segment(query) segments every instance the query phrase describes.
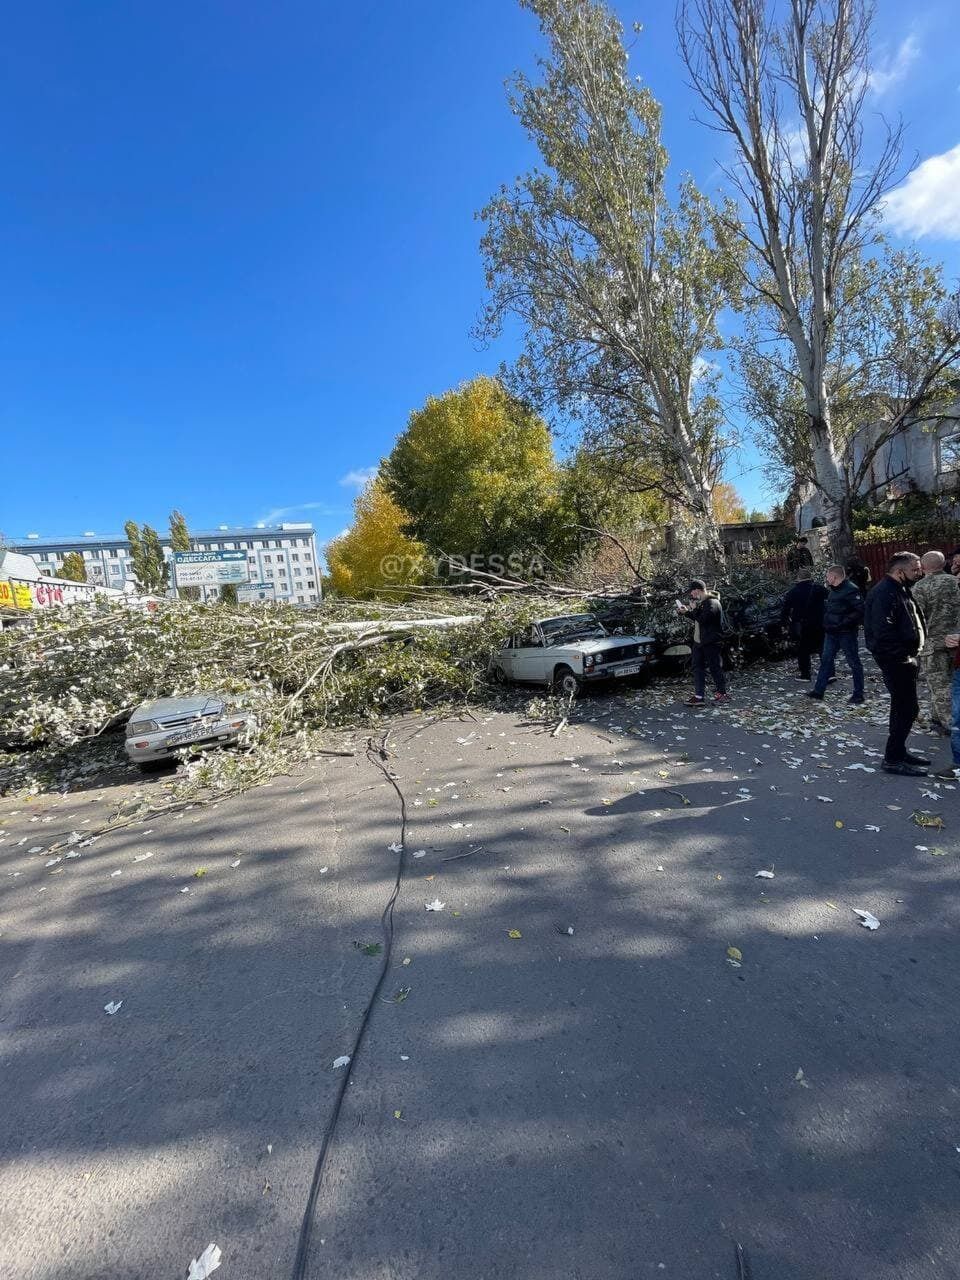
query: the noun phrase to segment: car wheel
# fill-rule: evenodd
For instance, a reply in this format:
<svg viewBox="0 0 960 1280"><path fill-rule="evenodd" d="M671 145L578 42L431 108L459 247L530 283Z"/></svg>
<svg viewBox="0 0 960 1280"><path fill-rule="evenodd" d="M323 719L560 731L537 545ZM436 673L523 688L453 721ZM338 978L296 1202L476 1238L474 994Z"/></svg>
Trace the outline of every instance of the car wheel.
<svg viewBox="0 0 960 1280"><path fill-rule="evenodd" d="M502 669L498 666L492 666L489 673L490 682L497 686L506 684L506 676Z"/></svg>
<svg viewBox="0 0 960 1280"><path fill-rule="evenodd" d="M160 772L169 768L171 764L176 764L176 759L169 760L156 760L139 763L137 767L141 773L150 774Z"/></svg>
<svg viewBox="0 0 960 1280"><path fill-rule="evenodd" d="M582 689L582 680L566 665L557 667L554 673L553 686L555 692L566 697L576 697Z"/></svg>

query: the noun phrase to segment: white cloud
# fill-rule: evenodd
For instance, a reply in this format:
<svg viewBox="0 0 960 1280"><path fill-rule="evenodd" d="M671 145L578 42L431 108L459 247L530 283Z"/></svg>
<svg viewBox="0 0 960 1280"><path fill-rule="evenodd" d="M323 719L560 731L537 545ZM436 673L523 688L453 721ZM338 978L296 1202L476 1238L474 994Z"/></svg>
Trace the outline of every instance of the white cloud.
<svg viewBox="0 0 960 1280"><path fill-rule="evenodd" d="M949 239L960 239L960 143L949 151L927 158L911 173L903 184L888 194L884 202L884 217L889 226L899 234L919 237L928 235Z"/></svg>
<svg viewBox="0 0 960 1280"><path fill-rule="evenodd" d="M326 503L320 502L309 502L273 508L258 518L257 524L269 525L304 512L312 512L325 516L332 516L345 514L343 508L333 507Z"/></svg>
<svg viewBox="0 0 960 1280"><path fill-rule="evenodd" d="M894 55L882 65L878 65L871 70L868 79L869 88L878 96L883 94L905 79L910 69L920 56L920 45L916 35L910 34L901 42Z"/></svg>
<svg viewBox="0 0 960 1280"><path fill-rule="evenodd" d="M342 486L348 488L361 489L378 474L378 465L365 468L352 469L337 482Z"/></svg>

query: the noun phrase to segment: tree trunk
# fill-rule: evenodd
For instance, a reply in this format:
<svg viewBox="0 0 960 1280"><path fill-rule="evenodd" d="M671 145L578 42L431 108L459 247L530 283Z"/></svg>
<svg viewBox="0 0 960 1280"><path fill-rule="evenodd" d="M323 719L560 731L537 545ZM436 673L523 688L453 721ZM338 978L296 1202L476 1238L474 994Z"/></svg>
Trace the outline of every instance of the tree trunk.
<svg viewBox="0 0 960 1280"><path fill-rule="evenodd" d="M814 422L812 435L815 442L812 451L813 470L823 503L826 523L824 532L829 545L831 558L838 564L843 564L854 554L853 515L853 496L850 491L845 467L834 451L829 421Z"/></svg>

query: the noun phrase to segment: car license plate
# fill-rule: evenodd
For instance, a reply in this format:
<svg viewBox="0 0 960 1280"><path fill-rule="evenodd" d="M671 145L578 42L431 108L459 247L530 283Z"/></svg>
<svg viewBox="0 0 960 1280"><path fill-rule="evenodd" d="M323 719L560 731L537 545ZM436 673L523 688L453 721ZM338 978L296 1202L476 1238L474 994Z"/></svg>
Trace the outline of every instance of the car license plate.
<svg viewBox="0 0 960 1280"><path fill-rule="evenodd" d="M641 669L639 664L634 664L616 669L614 674L618 677L623 676L627 676L637 674Z"/></svg>
<svg viewBox="0 0 960 1280"><path fill-rule="evenodd" d="M177 745L191 742L208 735L209 729L205 727L186 730L181 731L167 736L165 740L167 745Z"/></svg>

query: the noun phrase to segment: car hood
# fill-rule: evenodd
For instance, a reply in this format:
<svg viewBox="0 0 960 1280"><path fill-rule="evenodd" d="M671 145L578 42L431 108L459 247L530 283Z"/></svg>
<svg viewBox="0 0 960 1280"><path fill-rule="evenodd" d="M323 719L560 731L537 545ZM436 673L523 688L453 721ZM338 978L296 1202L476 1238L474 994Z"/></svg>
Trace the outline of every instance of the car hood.
<svg viewBox="0 0 960 1280"><path fill-rule="evenodd" d="M632 635L591 638L566 642L550 647L566 649L574 649L580 652L594 654L620 648L631 645L653 643L653 637Z"/></svg>

